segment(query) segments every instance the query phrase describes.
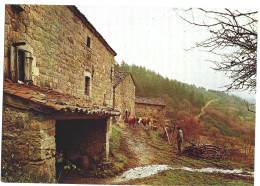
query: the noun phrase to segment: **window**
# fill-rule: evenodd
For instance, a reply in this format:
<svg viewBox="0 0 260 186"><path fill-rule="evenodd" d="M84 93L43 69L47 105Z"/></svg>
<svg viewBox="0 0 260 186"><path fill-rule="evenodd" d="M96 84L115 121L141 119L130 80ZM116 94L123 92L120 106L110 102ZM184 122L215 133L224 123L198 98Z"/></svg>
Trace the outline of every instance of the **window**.
<svg viewBox="0 0 260 186"><path fill-rule="evenodd" d="M113 77L113 68L111 66L111 72L110 77L112 83Z"/></svg>
<svg viewBox="0 0 260 186"><path fill-rule="evenodd" d="M90 70L88 70L84 72L84 76L85 82L83 81L84 83L85 91L84 91L86 96L88 96L85 98L89 99L91 96L92 84L92 80Z"/></svg>
<svg viewBox="0 0 260 186"><path fill-rule="evenodd" d="M90 77L86 76L85 77L85 94L88 96L90 96Z"/></svg>
<svg viewBox="0 0 260 186"><path fill-rule="evenodd" d="M27 83L28 84L32 83L32 64L34 59L32 56L33 50L28 44L27 46L25 42L21 42L17 43L13 43L10 50L10 77L13 82Z"/></svg>
<svg viewBox="0 0 260 186"><path fill-rule="evenodd" d="M31 53L27 51L22 50L18 50L18 81L21 81L25 83L32 81L32 60Z"/></svg>
<svg viewBox="0 0 260 186"><path fill-rule="evenodd" d="M90 47L90 41L91 39L88 35L87 37L87 46Z"/></svg>

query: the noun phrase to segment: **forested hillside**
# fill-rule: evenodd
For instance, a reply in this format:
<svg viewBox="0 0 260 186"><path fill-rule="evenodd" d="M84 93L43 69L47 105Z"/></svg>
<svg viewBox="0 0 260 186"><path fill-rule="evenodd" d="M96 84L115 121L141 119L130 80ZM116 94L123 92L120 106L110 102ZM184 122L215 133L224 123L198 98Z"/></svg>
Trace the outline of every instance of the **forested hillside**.
<svg viewBox="0 0 260 186"><path fill-rule="evenodd" d="M131 66L122 61L121 65L115 63L115 71L124 71L129 72L132 74L136 84L136 96L157 97L162 99L167 103L168 116L177 118L181 115L185 117L190 117L194 116L199 113L202 107L210 100L214 99L218 99L218 106L225 110L226 109L232 107L236 109L232 112L237 118L243 117L255 115L247 111L244 101L237 97L223 92L218 92L208 91L202 87L198 87L177 81L162 77L161 75L154 72L144 67L133 65ZM254 109L252 105L252 109Z"/></svg>
<svg viewBox="0 0 260 186"><path fill-rule="evenodd" d="M236 147L236 146L246 154L250 154L251 158L253 158L254 135L255 113L247 111L247 109L244 100L232 95L222 92L208 91L202 87L197 87L194 85L189 85L178 81L165 78L158 74L144 67L134 65L130 66L124 62L120 64L115 64L115 71L126 71L132 74L136 84L136 96L158 97L164 100L167 106L167 115L170 121L178 125L184 125L189 119L196 120L197 124L202 128L202 131L198 133L198 136L203 137L212 143L220 145ZM254 106L250 106L251 111L255 109ZM194 137L194 130L192 135L188 135ZM192 132L186 131L187 134Z"/></svg>

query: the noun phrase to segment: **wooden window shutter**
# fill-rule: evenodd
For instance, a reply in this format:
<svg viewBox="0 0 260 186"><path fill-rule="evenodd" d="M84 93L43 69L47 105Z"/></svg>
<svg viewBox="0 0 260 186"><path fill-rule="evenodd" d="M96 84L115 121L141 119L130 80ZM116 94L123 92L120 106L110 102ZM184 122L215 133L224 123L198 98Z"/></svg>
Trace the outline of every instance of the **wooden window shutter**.
<svg viewBox="0 0 260 186"><path fill-rule="evenodd" d="M17 58L16 47L12 46L11 45L10 52L10 77L12 81L16 82L18 81L17 68Z"/></svg>

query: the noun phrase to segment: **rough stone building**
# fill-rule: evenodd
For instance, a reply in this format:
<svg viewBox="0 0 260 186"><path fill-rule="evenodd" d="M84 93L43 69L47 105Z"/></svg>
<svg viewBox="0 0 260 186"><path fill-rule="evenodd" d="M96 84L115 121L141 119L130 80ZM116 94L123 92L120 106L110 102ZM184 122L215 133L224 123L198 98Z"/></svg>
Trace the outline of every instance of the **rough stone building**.
<svg viewBox="0 0 260 186"><path fill-rule="evenodd" d="M130 115L135 116L135 88L136 86L133 78L131 74L127 72L115 72L114 77L114 94L113 103L114 103L113 107L121 112L121 115L116 117L117 121L123 121L123 119L127 116L125 115Z"/></svg>
<svg viewBox="0 0 260 186"><path fill-rule="evenodd" d="M56 178L57 168L55 164L56 160L55 156L59 151L68 159L77 161L84 160L86 168L93 165L94 160L100 160L108 157L111 122L110 118L121 114L113 108L113 97L114 57L116 53L80 11L74 6L20 5L6 5L5 18L5 30L4 79L3 123L2 138L2 165L6 167L2 171L3 174L11 166L22 167L27 171L45 178L46 183Z"/></svg>
<svg viewBox="0 0 260 186"><path fill-rule="evenodd" d="M137 117L148 117L152 118L156 120L160 123L164 122L164 121L166 118L166 105L163 100L159 99L161 98L142 97L136 97L135 100L135 113Z"/></svg>

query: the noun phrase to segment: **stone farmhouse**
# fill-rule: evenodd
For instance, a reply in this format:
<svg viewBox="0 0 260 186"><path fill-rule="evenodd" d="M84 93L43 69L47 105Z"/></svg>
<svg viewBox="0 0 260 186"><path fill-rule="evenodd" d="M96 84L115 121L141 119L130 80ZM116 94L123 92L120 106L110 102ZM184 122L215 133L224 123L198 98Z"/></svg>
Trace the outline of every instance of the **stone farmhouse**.
<svg viewBox="0 0 260 186"><path fill-rule="evenodd" d="M134 116L135 114L135 88L136 86L133 78L131 74L127 72L115 72L114 75L114 86L113 103L114 103L113 107L121 112L121 115L116 117L116 120L122 122L125 118L126 116L130 115Z"/></svg>
<svg viewBox="0 0 260 186"><path fill-rule="evenodd" d="M137 117L149 117L158 121L163 122L165 121L166 117L166 105L163 100L159 99L161 98L142 97L135 97L135 113Z"/></svg>
<svg viewBox="0 0 260 186"><path fill-rule="evenodd" d="M114 92L113 96L114 96L113 100L114 104L113 107L121 112L120 116L115 117L117 122L123 122L126 117L127 116L132 115L130 116L143 117L149 117L159 121L163 124L166 118L166 105L163 100L159 98L143 97L136 97L135 95L135 91L136 85L132 75L128 72L115 72L114 77Z"/></svg>
<svg viewBox="0 0 260 186"><path fill-rule="evenodd" d="M4 78L2 148L2 158L5 164L12 163L12 166L22 167L34 174L44 177L46 182L56 179L56 156L58 152L71 161L85 162L79 166L86 169L92 166L94 161L109 157L109 141L111 129L111 117L120 115L119 111L115 110L113 106L114 64L114 57L116 53L83 14L74 6L22 5L6 5L5 16L5 31ZM132 102L129 110L133 113L134 107Z"/></svg>

